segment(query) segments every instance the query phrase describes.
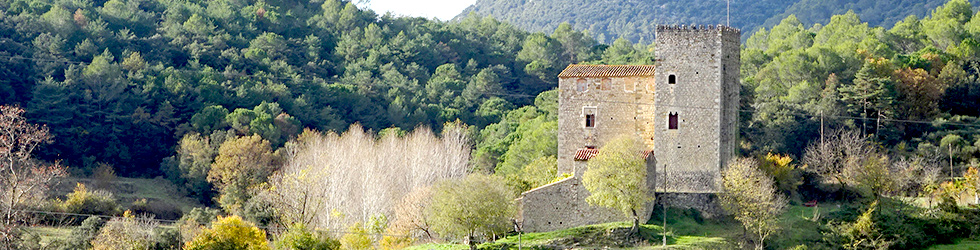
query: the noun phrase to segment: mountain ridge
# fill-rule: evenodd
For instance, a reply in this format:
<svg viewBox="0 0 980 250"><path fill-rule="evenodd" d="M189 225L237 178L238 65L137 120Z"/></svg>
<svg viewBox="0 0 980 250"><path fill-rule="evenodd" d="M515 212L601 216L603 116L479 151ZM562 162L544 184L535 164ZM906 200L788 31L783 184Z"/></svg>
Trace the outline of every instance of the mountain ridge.
<svg viewBox="0 0 980 250"><path fill-rule="evenodd" d="M489 16L505 21L528 31L550 33L561 23L568 22L576 29L589 31L599 42L610 44L617 38L622 37L636 43L652 43L657 24L676 24L680 25L703 24L726 24L728 17L726 1L714 0L693 0L684 2L664 0L655 0L643 2L632 0L608 0L600 1L572 0L566 1L544 0L480 0L463 11L453 20L459 20L468 15ZM743 29L743 40L762 27L770 28L789 15L795 15L806 25L828 22L831 16L845 13L852 10L872 26L882 26L887 28L909 15L926 16L930 11L943 4L947 0L929 0L923 1L897 0L759 0L755 1L731 1L730 26ZM974 5L980 1L973 0Z"/></svg>

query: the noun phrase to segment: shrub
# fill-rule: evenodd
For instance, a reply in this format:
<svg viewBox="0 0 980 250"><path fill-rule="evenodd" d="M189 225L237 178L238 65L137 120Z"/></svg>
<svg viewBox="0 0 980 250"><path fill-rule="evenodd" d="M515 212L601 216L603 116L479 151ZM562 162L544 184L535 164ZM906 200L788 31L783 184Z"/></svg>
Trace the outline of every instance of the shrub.
<svg viewBox="0 0 980 250"><path fill-rule="evenodd" d="M66 200L61 204L61 208L64 212L82 214L107 215L115 215L119 214L120 209L112 193L102 190L97 190L91 191L87 189L85 185L81 183L77 183L76 187L72 193L68 194Z"/></svg>
<svg viewBox="0 0 980 250"><path fill-rule="evenodd" d="M244 220L240 217L236 216L231 216L227 217L220 217L214 222L210 228L204 229L201 233L185 246L184 250L217 250L236 249L259 250L266 250L270 249L267 243L265 232L259 229L253 224Z"/></svg>
<svg viewBox="0 0 980 250"><path fill-rule="evenodd" d="M113 166L106 163L99 163L97 167L92 175L93 182L93 186L97 189L109 189L112 187L112 183L117 179Z"/></svg>
<svg viewBox="0 0 980 250"><path fill-rule="evenodd" d="M373 243L369 236L367 229L360 223L356 223L349 227L348 231L345 235L341 237L340 241L344 250L363 250L372 249Z"/></svg>
<svg viewBox="0 0 980 250"><path fill-rule="evenodd" d="M210 226L211 222L216 219L220 211L216 209L206 208L194 208L183 216L181 218L177 223L183 242L188 242L192 240L201 232L203 227Z"/></svg>
<svg viewBox="0 0 980 250"><path fill-rule="evenodd" d="M73 228L68 236L62 249L91 249L91 242L99 232L106 222L97 216L91 216L83 221L79 226Z"/></svg>
<svg viewBox="0 0 980 250"><path fill-rule="evenodd" d="M341 243L338 241L331 238L324 234L309 231L303 224L293 224L279 239L275 244L277 250L336 250L341 248Z"/></svg>
<svg viewBox="0 0 980 250"><path fill-rule="evenodd" d="M181 218L182 212L180 208L175 204L157 201L148 201L145 199L139 199L141 200L134 201L132 205L129 209L134 214L138 216L153 216L154 218L166 220L175 220Z"/></svg>
<svg viewBox="0 0 980 250"><path fill-rule="evenodd" d="M150 249L157 250L178 250L182 248L182 243L180 231L176 228L162 227L158 227L154 229L153 236L153 240L152 245Z"/></svg>
<svg viewBox="0 0 980 250"><path fill-rule="evenodd" d="M108 221L95 238L91 242L93 250L107 250L124 249L129 250L148 249L153 245L154 235L153 230L159 226L157 222L147 218L138 218L127 211L122 218L114 218Z"/></svg>

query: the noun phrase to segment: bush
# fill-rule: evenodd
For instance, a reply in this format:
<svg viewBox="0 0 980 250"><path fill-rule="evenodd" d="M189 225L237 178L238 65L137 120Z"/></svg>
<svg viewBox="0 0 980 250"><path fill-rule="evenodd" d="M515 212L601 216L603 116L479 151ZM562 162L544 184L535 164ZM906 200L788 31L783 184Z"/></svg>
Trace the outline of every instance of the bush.
<svg viewBox="0 0 980 250"><path fill-rule="evenodd" d="M112 183L117 179L113 166L106 163L99 163L97 167L92 175L93 182L93 186L97 189L109 189L112 187Z"/></svg>
<svg viewBox="0 0 980 250"><path fill-rule="evenodd" d="M181 235L179 230L175 228L161 227L156 227L154 231L152 247L149 249L156 250L180 250L182 247L182 242Z"/></svg>
<svg viewBox="0 0 980 250"><path fill-rule="evenodd" d="M91 249L91 242L99 232L106 222L97 216L91 216L83 221L79 226L73 228L68 236L62 249L68 250L71 249Z"/></svg>
<svg viewBox="0 0 980 250"><path fill-rule="evenodd" d="M830 223L825 229L826 243L830 245L839 245L856 242L855 240L865 239L869 236L880 237L879 242L887 242L890 249L918 249L937 244L949 244L958 238L969 237L972 231L973 221L980 221L973 209L957 209L953 211L946 211L936 208L930 209L920 208L897 200L883 199L878 206L875 201L869 205L861 205L857 204L844 206L838 211L828 215L828 219L835 222Z"/></svg>
<svg viewBox="0 0 980 250"><path fill-rule="evenodd" d="M349 227L348 231L345 235L341 237L340 241L344 250L363 250L372 249L373 243L369 236L367 229L360 223L356 223Z"/></svg>
<svg viewBox="0 0 980 250"><path fill-rule="evenodd" d="M184 250L213 250L236 249L261 250L269 250L264 230L259 229L253 224L244 220L237 216L221 217L214 222L212 227L205 229L201 233L185 246Z"/></svg>
<svg viewBox="0 0 980 250"><path fill-rule="evenodd" d="M333 239L324 234L309 231L303 224L294 224L277 240L275 245L277 250L335 250L340 249L341 245L339 241Z"/></svg>
<svg viewBox="0 0 980 250"><path fill-rule="evenodd" d="M194 208L190 211L182 216L177 225L181 234L182 242L188 242L192 240L203 231L202 227L210 226L211 222L216 219L220 211L216 209L206 208Z"/></svg>
<svg viewBox="0 0 980 250"><path fill-rule="evenodd" d="M148 249L153 245L154 235L154 229L160 225L157 222L147 218L137 218L127 211L122 218L114 218L108 221L95 238L91 242L93 250L136 249Z"/></svg>
<svg viewBox="0 0 980 250"><path fill-rule="evenodd" d="M68 194L66 200L62 202L60 207L62 211L69 213L100 215L118 215L120 212L120 208L112 194L108 191L100 190L91 191L87 189L85 185L81 183L77 183L76 187L72 193Z"/></svg>
<svg viewBox="0 0 980 250"><path fill-rule="evenodd" d="M182 217L182 210L177 206L175 204L157 201L147 201L146 199L142 199L133 202L132 206L129 209L132 213L138 216L153 216L154 218L166 220L176 220Z"/></svg>

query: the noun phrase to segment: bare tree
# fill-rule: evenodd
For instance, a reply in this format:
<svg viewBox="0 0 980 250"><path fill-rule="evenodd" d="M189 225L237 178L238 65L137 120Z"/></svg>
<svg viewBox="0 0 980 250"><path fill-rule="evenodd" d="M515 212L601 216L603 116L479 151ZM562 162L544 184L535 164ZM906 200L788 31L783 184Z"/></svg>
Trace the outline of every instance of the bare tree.
<svg viewBox="0 0 980 250"><path fill-rule="evenodd" d="M366 222L372 217L382 216L389 218L396 216L394 206L413 190L428 187L440 180L465 177L469 155L469 143L462 125L447 124L441 136L437 136L427 128L421 127L402 137L392 132L379 139L358 125L352 125L344 134L307 132L288 146L286 153L287 163L271 179L270 196L280 209L281 213L293 222L305 224L309 227L340 229L357 222Z"/></svg>
<svg viewBox="0 0 980 250"><path fill-rule="evenodd" d="M29 216L21 210L35 206L44 199L51 184L58 178L66 175L66 168L57 163L47 164L32 158L32 153L40 144L50 142L52 137L47 127L29 123L22 115L25 111L18 107L0 106L0 172L0 217L0 244L7 246L17 240L17 227L25 222Z"/></svg>
<svg viewBox="0 0 980 250"><path fill-rule="evenodd" d="M812 144L805 149L804 155L802 161L824 178L836 180L840 187L845 187L848 181L846 172L847 162L851 161L853 162L868 155L874 151L874 147L858 131L838 130L825 139Z"/></svg>
<svg viewBox="0 0 980 250"><path fill-rule="evenodd" d="M758 167L758 162L752 159L743 158L741 159L734 159L723 173L723 181L724 191L719 197L723 208L734 216L736 220L740 222L746 230L756 236L755 249L764 249L764 241L771 235L779 230L779 216L785 209L788 201L776 190L774 180Z"/></svg>
<svg viewBox="0 0 980 250"><path fill-rule="evenodd" d="M903 195L912 196L919 195L925 187L938 183L941 167L938 162L932 161L920 156L914 156L910 157L899 157L899 159L891 164L890 168L890 172L894 175L895 179L896 191Z"/></svg>

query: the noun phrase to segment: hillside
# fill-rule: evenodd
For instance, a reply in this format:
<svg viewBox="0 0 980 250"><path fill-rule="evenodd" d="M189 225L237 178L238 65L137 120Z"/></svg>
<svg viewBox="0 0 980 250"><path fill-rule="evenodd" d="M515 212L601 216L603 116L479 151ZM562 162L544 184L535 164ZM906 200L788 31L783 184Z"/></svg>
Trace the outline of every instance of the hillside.
<svg viewBox="0 0 980 250"><path fill-rule="evenodd" d="M624 0L591 1L581 0L560 1L554 0L478 0L474 5L464 10L456 19L460 19L472 12L479 16L491 16L511 23L518 27L529 31L550 33L560 24L564 22L571 23L576 30L588 29L600 42L610 43L617 38L622 37L634 42L648 43L653 41L654 31L657 24L726 24L726 2L719 0L701 0L681 1L659 0L646 1ZM897 21L909 15L925 16L932 10L946 2L945 0L786 0L761 0L757 1L731 1L731 25L743 29L743 38L747 38L758 27L772 27L789 15L796 15L806 25L817 23L826 24L833 15L843 14L852 9L865 21L874 26L890 27Z"/></svg>

